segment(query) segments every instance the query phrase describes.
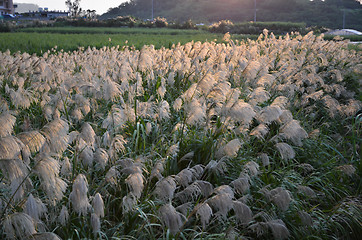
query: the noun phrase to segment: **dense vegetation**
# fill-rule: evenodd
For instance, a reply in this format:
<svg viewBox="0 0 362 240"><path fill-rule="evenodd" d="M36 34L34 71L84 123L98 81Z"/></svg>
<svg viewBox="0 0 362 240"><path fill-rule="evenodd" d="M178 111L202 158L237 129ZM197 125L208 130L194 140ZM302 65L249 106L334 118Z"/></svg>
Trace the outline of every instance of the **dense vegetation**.
<svg viewBox="0 0 362 240"><path fill-rule="evenodd" d="M55 50L39 56L20 53L0 52L0 223L0 239L202 239L357 239L362 235L361 163L362 125L361 54L347 50L347 43L342 41L326 41L311 34L277 38L265 31L258 39L239 42L230 40L230 35L226 34L222 43L208 42L191 42L158 49L153 46L145 46L138 50L127 47L107 47L66 52ZM98 36L88 34L88 39Z"/></svg>
<svg viewBox="0 0 362 240"><path fill-rule="evenodd" d="M362 5L358 2L354 0L327 0L323 1L317 0L313 1L307 0L257 0L257 21L305 22L309 26L317 25L332 28L342 28L343 16L343 8L346 12L346 27L362 30ZM231 20L235 22L253 21L254 17L254 0L186 0L182 1L174 0L154 0L154 16L159 16L164 17L170 20L184 21L188 19L195 21L200 21L213 22L225 19ZM117 8L110 9L102 18L111 18L123 15L131 15L145 19L151 19L151 0L132 0L123 3Z"/></svg>
<svg viewBox="0 0 362 240"><path fill-rule="evenodd" d="M26 28L19 30L24 32L6 33L0 33L0 51L4 52L9 49L13 53L19 51L31 54L35 53L41 55L57 46L57 50L71 51L78 50L79 47L87 48L94 47L99 49L105 46L132 46L137 49L141 49L145 45L153 45L158 49L164 46L169 47L179 43L184 44L193 40L198 41L216 40L221 42L223 35L221 34L211 33L204 31L164 29L122 28L91 28L56 27L52 28Z"/></svg>

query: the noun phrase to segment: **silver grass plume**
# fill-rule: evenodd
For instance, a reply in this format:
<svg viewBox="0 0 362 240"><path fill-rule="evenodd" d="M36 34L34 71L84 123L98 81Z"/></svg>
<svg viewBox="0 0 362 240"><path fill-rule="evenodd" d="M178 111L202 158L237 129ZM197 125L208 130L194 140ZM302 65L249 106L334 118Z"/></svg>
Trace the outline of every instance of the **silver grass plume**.
<svg viewBox="0 0 362 240"><path fill-rule="evenodd" d="M127 142L122 135L117 135L112 139L108 153L111 159L112 157L112 159L116 158L118 152L119 153L123 153L125 150L126 149L125 146Z"/></svg>
<svg viewBox="0 0 362 240"><path fill-rule="evenodd" d="M289 144L285 143L277 143L275 146L279 152L283 160L289 160L294 158L295 157L295 153L294 150Z"/></svg>
<svg viewBox="0 0 362 240"><path fill-rule="evenodd" d="M271 105L274 106L278 106L282 109L286 109L285 108L288 104L290 101L287 97L283 96L277 96L279 97L275 98Z"/></svg>
<svg viewBox="0 0 362 240"><path fill-rule="evenodd" d="M107 79L103 84L103 98L107 101L114 101L117 97L121 95L121 86L115 82L110 79Z"/></svg>
<svg viewBox="0 0 362 240"><path fill-rule="evenodd" d="M222 185L214 189L214 194L219 195L224 194L229 195L231 199L234 198L234 193L231 187L227 185Z"/></svg>
<svg viewBox="0 0 362 240"><path fill-rule="evenodd" d="M198 180L197 180L192 184L197 184L199 188L201 191L202 196L205 198L209 197L209 196L213 193L214 189L212 184L206 181Z"/></svg>
<svg viewBox="0 0 362 240"><path fill-rule="evenodd" d="M142 173L137 172L131 174L126 178L125 182L128 186L132 194L138 199L140 198L144 187L144 181Z"/></svg>
<svg viewBox="0 0 362 240"><path fill-rule="evenodd" d="M102 128L104 128L108 130L117 129L118 129L123 126L127 119L127 117L126 117L123 109L114 105L115 106L112 106L111 112L107 115L106 119L103 120L102 124Z"/></svg>
<svg viewBox="0 0 362 240"><path fill-rule="evenodd" d="M17 138L12 136L8 136L6 137L0 138L0 159L22 159L25 163L29 163L30 152L28 148Z"/></svg>
<svg viewBox="0 0 362 240"><path fill-rule="evenodd" d="M71 201L74 211L78 213L80 215L86 215L88 210L90 206L87 194L88 190L88 183L86 178L83 174L79 174L76 178L73 184L72 191L69 196L70 201Z"/></svg>
<svg viewBox="0 0 362 240"><path fill-rule="evenodd" d="M226 158L222 158L218 161L212 160L207 164L208 165L204 168L208 171L210 171L214 173L219 176L224 175L227 169L226 162L225 163Z"/></svg>
<svg viewBox="0 0 362 240"><path fill-rule="evenodd" d="M29 239L34 240L61 240L61 238L59 238L59 236L51 232L45 232L41 233L37 233L32 235Z"/></svg>
<svg viewBox="0 0 362 240"><path fill-rule="evenodd" d="M186 168L182 170L175 176L175 179L181 186L186 187L190 184L189 183L194 181L195 179L195 178L191 169L190 168Z"/></svg>
<svg viewBox="0 0 362 240"><path fill-rule="evenodd" d="M170 117L170 107L167 101L163 100L159 105L158 112L158 117L160 121L169 119Z"/></svg>
<svg viewBox="0 0 362 240"><path fill-rule="evenodd" d="M349 164L345 164L345 165L338 166L336 169L339 171L343 172L345 174L350 177L351 177L355 174L356 170L354 166Z"/></svg>
<svg viewBox="0 0 362 240"><path fill-rule="evenodd" d="M31 92L29 90L25 90L22 88L18 88L18 90L10 89L9 95L12 103L17 109L22 108L22 109L26 109L30 107L32 102L34 102L34 99Z"/></svg>
<svg viewBox="0 0 362 240"><path fill-rule="evenodd" d="M233 208L235 212L235 215L238 221L242 224L247 224L252 221L253 215L251 209L245 204L239 201L233 201Z"/></svg>
<svg viewBox="0 0 362 240"><path fill-rule="evenodd" d="M175 180L172 176L168 176L168 177L162 179L157 182L156 185L154 192L157 198L163 201L169 201L173 199L174 193L176 189L176 184Z"/></svg>
<svg viewBox="0 0 362 240"><path fill-rule="evenodd" d="M285 225L285 223L280 219L276 219L278 220L272 220L267 222L268 227L271 229L273 236L276 239L286 239L288 238L290 234L289 231Z"/></svg>
<svg viewBox="0 0 362 240"><path fill-rule="evenodd" d="M82 130L80 134L80 136L87 144L88 145L94 147L95 143L95 139L96 135L93 129L90 124L86 122L82 126Z"/></svg>
<svg viewBox="0 0 362 240"><path fill-rule="evenodd" d="M220 217L218 218L226 219L228 213L232 208L233 204L232 195L225 193L221 194L219 194L207 200L207 202L213 209L218 210L215 212L215 216Z"/></svg>
<svg viewBox="0 0 362 240"><path fill-rule="evenodd" d="M64 157L64 159L62 163L61 170L60 172L62 176L69 176L72 172L72 166L68 157Z"/></svg>
<svg viewBox="0 0 362 240"><path fill-rule="evenodd" d="M207 225L208 225L213 214L212 208L206 203L204 202L199 204L195 207L197 216L199 216L203 227L203 229L205 229Z"/></svg>
<svg viewBox="0 0 362 240"><path fill-rule="evenodd" d="M99 217L104 217L104 203L102 197L98 192L94 197L92 203L93 209L95 214Z"/></svg>
<svg viewBox="0 0 362 240"><path fill-rule="evenodd" d="M256 114L253 108L250 104L243 102L242 100L238 100L230 109L229 111L229 115L234 121L238 121L243 123L242 124L246 125L250 124L253 119L256 115Z"/></svg>
<svg viewBox="0 0 362 240"><path fill-rule="evenodd" d="M343 111L341 106L337 100L329 95L327 95L323 97L322 100L325 106L327 107L330 117L334 118L335 117L338 115L343 114Z"/></svg>
<svg viewBox="0 0 362 240"><path fill-rule="evenodd" d="M195 182L194 183L188 186L182 191L178 192L174 197L178 199L183 203L190 201L196 201L199 196L200 196L201 192L200 185Z"/></svg>
<svg viewBox="0 0 362 240"><path fill-rule="evenodd" d="M93 231L94 236L96 237L98 233L99 232L101 227L100 218L97 214L93 213L91 215L91 224Z"/></svg>
<svg viewBox="0 0 362 240"><path fill-rule="evenodd" d="M182 214L176 211L176 209L170 204L166 204L162 206L161 206L159 210L159 214L160 216L162 221L166 226L170 230L171 234L176 234L180 229L182 225Z"/></svg>
<svg viewBox="0 0 362 240"><path fill-rule="evenodd" d="M178 112L181 108L183 103L182 100L182 98L177 98L174 102L172 107L173 107L174 110Z"/></svg>
<svg viewBox="0 0 362 240"><path fill-rule="evenodd" d="M176 210L176 211L180 212L183 216L187 216L192 212L194 205L192 202L187 202L185 203L180 205L175 208Z"/></svg>
<svg viewBox="0 0 362 240"><path fill-rule="evenodd" d="M126 213L132 211L133 211L133 210L137 203L137 198L131 193L129 194L127 194L124 198L123 196L122 203L122 208L124 213Z"/></svg>
<svg viewBox="0 0 362 240"><path fill-rule="evenodd" d="M291 198L289 192L281 187L277 187L277 188L270 190L272 191L264 190L264 192L265 194L270 201L271 201L278 207L283 211L286 211L289 207L289 205L292 199Z"/></svg>
<svg viewBox="0 0 362 240"><path fill-rule="evenodd" d="M5 137L11 134L13 130L14 125L16 121L16 117L6 112L0 115L0 137Z"/></svg>
<svg viewBox="0 0 362 240"><path fill-rule="evenodd" d="M288 110L283 110L281 115L279 117L277 121L278 121L278 123L282 124L286 124L292 121L293 121L293 117L292 113Z"/></svg>
<svg viewBox="0 0 362 240"><path fill-rule="evenodd" d="M65 226L69 218L69 214L66 206L62 206L62 208L57 219L58 222L63 226Z"/></svg>
<svg viewBox="0 0 362 240"><path fill-rule="evenodd" d="M302 146L302 140L308 137L308 135L306 131L300 126L299 121L295 120L293 120L281 127L280 131L280 135L285 138L293 142L293 144L297 145L298 146Z"/></svg>
<svg viewBox="0 0 362 240"><path fill-rule="evenodd" d="M187 103L186 111L187 115L187 118L186 123L190 125L196 125L203 121L206 117L206 108L205 104L201 103L200 99L193 98L190 102Z"/></svg>
<svg viewBox="0 0 362 240"><path fill-rule="evenodd" d="M83 166L89 167L92 166L94 160L94 156L93 147L89 145L81 138L79 138L76 145L76 149L79 153L77 157L81 160Z"/></svg>
<svg viewBox="0 0 362 240"><path fill-rule="evenodd" d="M312 217L306 212L304 211L300 211L299 210L298 215L300 218L303 225L307 226L311 226L313 225L313 221Z"/></svg>
<svg viewBox="0 0 362 240"><path fill-rule="evenodd" d="M248 175L244 175L246 176L242 176L235 180L230 183L230 184L234 189L235 193L242 195L248 191L250 187L250 182L249 184L250 178Z"/></svg>
<svg viewBox="0 0 362 240"><path fill-rule="evenodd" d="M207 73L198 83L197 88L200 92L206 95L208 95L208 94L216 83L217 83L217 80L213 77L211 73Z"/></svg>
<svg viewBox="0 0 362 240"><path fill-rule="evenodd" d="M27 239L32 235L36 233L36 232L33 219L27 214L25 213L15 213L11 215L10 215L5 219L3 223L4 229L7 239Z"/></svg>
<svg viewBox="0 0 362 240"><path fill-rule="evenodd" d="M259 166L256 162L252 161L248 161L250 162L247 162L244 166L243 172L247 174L252 177L257 175L259 171Z"/></svg>
<svg viewBox="0 0 362 240"><path fill-rule="evenodd" d="M120 174L117 170L116 167L117 166L112 166L108 171L105 176L106 183L107 182L111 184L111 185L116 186L117 184L117 180Z"/></svg>
<svg viewBox="0 0 362 240"><path fill-rule="evenodd" d="M65 191L67 187L67 183L64 182L59 176L60 166L59 162L47 154L38 154L35 159L36 161L36 165L34 169L36 173L42 181L41 182L41 186L46 193L47 196L51 202L58 201L62 199Z"/></svg>
<svg viewBox="0 0 362 240"><path fill-rule="evenodd" d="M236 139L229 141L223 148L223 152L229 157L236 157L238 152L241 147L243 143L240 139Z"/></svg>
<svg viewBox="0 0 362 240"><path fill-rule="evenodd" d="M191 168L191 172L192 171L194 176L196 179L200 179L201 178L204 171L204 166L200 164L194 166Z"/></svg>
<svg viewBox="0 0 362 240"><path fill-rule="evenodd" d="M258 156L259 158L259 160L260 158L264 167L265 167L271 164L270 163L269 157L266 153L262 153Z"/></svg>
<svg viewBox="0 0 362 240"><path fill-rule="evenodd" d="M301 185L297 187L298 191L299 192L309 197L314 197L316 196L316 192L315 194L314 190L307 186L301 186Z"/></svg>
<svg viewBox="0 0 362 240"><path fill-rule="evenodd" d="M17 138L21 141L27 146L31 153L35 153L41 150L44 145L46 141L45 137L39 132L37 131L31 131L29 132L23 132L17 135Z"/></svg>
<svg viewBox="0 0 362 240"><path fill-rule="evenodd" d="M275 82L276 78L272 75L270 74L266 74L266 75L261 76L258 80L256 84L258 85L256 86L265 87L263 88L268 87L273 86L271 85Z"/></svg>
<svg viewBox="0 0 362 240"><path fill-rule="evenodd" d="M264 138L269 131L269 129L266 124L262 124L264 123L260 124L256 127L250 132L250 135L253 136L258 137L256 138L260 139L264 140Z"/></svg>
<svg viewBox="0 0 362 240"><path fill-rule="evenodd" d="M69 140L68 136L69 126L65 121L60 119L57 119L45 125L41 130L41 132L45 137L47 141L42 151L56 153L60 154L64 152L68 146L68 142ZM46 146L47 144L47 148L44 148Z"/></svg>
<svg viewBox="0 0 362 240"><path fill-rule="evenodd" d="M250 104L255 106L256 105L259 103L262 103L270 99L270 93L266 91L263 87L258 87L250 94L249 98L250 98L249 102Z"/></svg>
<svg viewBox="0 0 362 240"><path fill-rule="evenodd" d="M9 180L10 184L11 194L13 195L14 193L14 200L17 201L22 199L26 189L30 188L32 185L30 178L27 178L28 173L27 165L20 159L1 159L0 157L0 169L6 178Z"/></svg>
<svg viewBox="0 0 362 240"><path fill-rule="evenodd" d="M97 165L95 166L99 169L103 169L104 170L108 162L109 158L108 154L106 150L102 148L97 148L96 152L94 154L94 161L95 161Z"/></svg>
<svg viewBox="0 0 362 240"><path fill-rule="evenodd" d="M34 220L39 221L40 221L40 219L47 211L47 209L44 203L38 198L34 198L32 194L30 194L26 202L25 201L24 212L25 213L32 217Z"/></svg>
<svg viewBox="0 0 362 240"><path fill-rule="evenodd" d="M151 180L155 177L159 180L163 178L162 174L164 170L164 164L162 160L158 160L155 164L152 170L151 169L150 180Z"/></svg>
<svg viewBox="0 0 362 240"><path fill-rule="evenodd" d="M280 116L282 113L282 111L280 107L279 106L271 105L272 106L268 106L264 108L263 108L259 116L258 115L258 120L259 122L267 124L277 120Z"/></svg>

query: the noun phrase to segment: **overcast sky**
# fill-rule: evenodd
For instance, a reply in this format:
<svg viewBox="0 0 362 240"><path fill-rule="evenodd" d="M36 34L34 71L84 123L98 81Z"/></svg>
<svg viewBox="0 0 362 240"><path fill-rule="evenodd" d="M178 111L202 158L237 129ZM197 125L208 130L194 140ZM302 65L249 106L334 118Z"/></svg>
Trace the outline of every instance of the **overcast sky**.
<svg viewBox="0 0 362 240"><path fill-rule="evenodd" d="M97 15L98 14L102 14L106 12L109 8L118 7L122 2L126 2L126 0L81 0L80 5L84 10L90 9L92 10L96 10ZM50 11L51 10L66 10L65 0L14 0L14 3L31 3L36 4L40 7L44 8L48 7Z"/></svg>

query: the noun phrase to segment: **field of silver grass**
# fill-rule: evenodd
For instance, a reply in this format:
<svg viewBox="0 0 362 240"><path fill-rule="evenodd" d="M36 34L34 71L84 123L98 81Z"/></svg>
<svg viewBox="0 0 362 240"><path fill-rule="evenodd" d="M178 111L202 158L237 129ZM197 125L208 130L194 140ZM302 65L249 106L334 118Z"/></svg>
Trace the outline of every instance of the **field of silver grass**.
<svg viewBox="0 0 362 240"><path fill-rule="evenodd" d="M361 142L361 98L362 54L347 50L347 43L342 41L327 41L310 33L305 36L293 35L278 39L265 31L257 41L234 42L226 35L224 44L194 42L157 50L152 46L144 46L140 51L125 47L80 50L72 52L54 51L39 55L0 53L0 234L1 239L233 239L355 239L361 234L362 211L360 150Z"/></svg>

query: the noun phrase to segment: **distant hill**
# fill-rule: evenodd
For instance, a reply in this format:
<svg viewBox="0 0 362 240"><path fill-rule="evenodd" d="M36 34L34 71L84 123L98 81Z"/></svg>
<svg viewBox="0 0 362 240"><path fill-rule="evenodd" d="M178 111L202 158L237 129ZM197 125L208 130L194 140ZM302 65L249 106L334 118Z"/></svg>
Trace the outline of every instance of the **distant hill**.
<svg viewBox="0 0 362 240"><path fill-rule="evenodd" d="M23 3L13 3L16 4L18 6L15 10L16 12L21 13L25 13L31 11L38 11L39 7L39 6L35 4Z"/></svg>
<svg viewBox="0 0 362 240"><path fill-rule="evenodd" d="M324 0L326 1L316 0L312 1L308 0L257 0L257 21L279 21L304 22L308 25L319 25L334 28L342 28L343 16L343 11L345 11L345 27L362 30L362 6L359 1L351 0ZM170 20L181 22L190 19L197 22L213 22L226 19L238 22L241 21L252 21L254 18L254 0L158 0L154 0L154 16L160 16ZM111 9L106 13L101 16L102 19L120 16L130 15L144 19L151 19L152 0L131 0L121 4L119 7Z"/></svg>

